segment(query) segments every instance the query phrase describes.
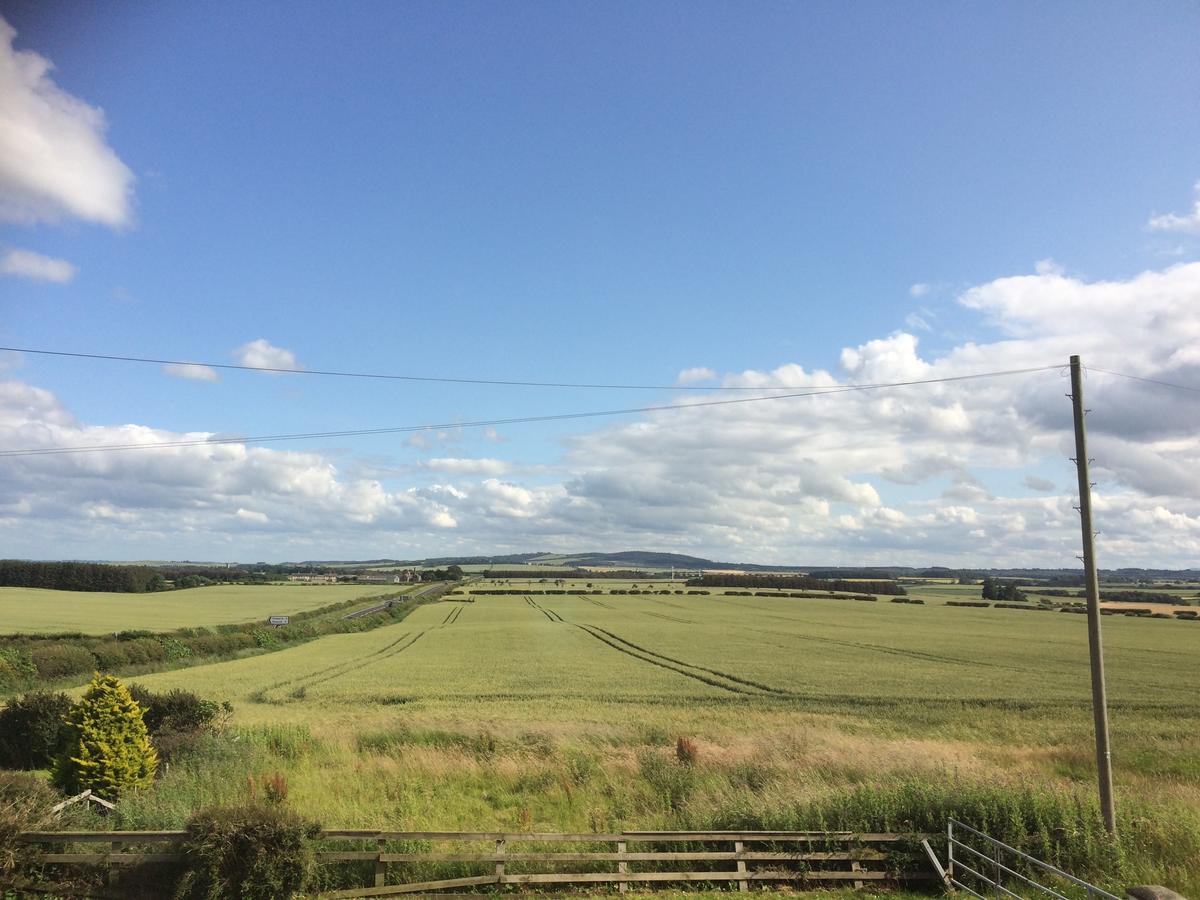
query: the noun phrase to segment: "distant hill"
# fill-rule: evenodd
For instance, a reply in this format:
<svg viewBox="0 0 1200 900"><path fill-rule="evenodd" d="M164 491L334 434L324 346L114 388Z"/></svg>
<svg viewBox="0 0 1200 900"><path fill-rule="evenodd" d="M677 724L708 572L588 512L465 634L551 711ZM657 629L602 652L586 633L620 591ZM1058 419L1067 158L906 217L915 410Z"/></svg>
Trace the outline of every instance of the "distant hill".
<svg viewBox="0 0 1200 900"><path fill-rule="evenodd" d="M829 578L967 578L980 579L987 576L1026 579L1039 582L1074 583L1082 578L1082 568L978 567L825 565L774 565L745 562L725 562L681 553L630 550L614 552L555 553L547 551L494 555L446 556L418 559L317 560L277 563L216 563L140 561L136 564L158 568L196 566L247 569L307 568L354 569L398 567L419 567L442 568L452 564L501 568L531 564L546 569L609 568L627 570L730 570L751 573L767 572L816 574ZM1200 581L1200 569L1121 568L1100 570L1101 579L1110 584L1157 580L1173 580L1191 583Z"/></svg>

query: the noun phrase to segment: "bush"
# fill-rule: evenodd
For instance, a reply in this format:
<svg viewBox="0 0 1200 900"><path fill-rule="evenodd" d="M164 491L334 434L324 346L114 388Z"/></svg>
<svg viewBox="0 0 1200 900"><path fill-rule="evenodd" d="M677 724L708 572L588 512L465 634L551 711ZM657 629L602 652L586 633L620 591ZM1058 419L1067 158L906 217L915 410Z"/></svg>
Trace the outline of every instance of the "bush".
<svg viewBox="0 0 1200 900"><path fill-rule="evenodd" d="M19 769L37 769L47 767L63 747L67 734L66 717L74 706L67 694L38 691L29 693L23 697L11 699L0 713L0 768Z"/></svg>
<svg viewBox="0 0 1200 900"><path fill-rule="evenodd" d="M89 789L99 796L114 802L131 790L147 785L153 781L158 759L149 737L140 707L117 677L97 673L80 702L71 710L64 747L55 763L52 773L54 784L71 795Z"/></svg>
<svg viewBox="0 0 1200 900"><path fill-rule="evenodd" d="M109 671L125 666L130 662L125 643L117 641L109 641L96 646L92 650L96 660L96 666L102 671Z"/></svg>
<svg viewBox="0 0 1200 900"><path fill-rule="evenodd" d="M174 689L165 693L157 694L140 684L129 685L129 692L142 709L144 723L152 736L169 731L196 731L212 727L218 723L223 714L233 711L229 704L201 698L192 692L182 689Z"/></svg>
<svg viewBox="0 0 1200 900"><path fill-rule="evenodd" d="M303 889L313 870L315 857L312 842L319 834L319 826L277 805L210 810L200 813L188 823L189 837L181 846L187 862L175 895L178 900L221 900L226 897L244 900L280 900L291 897Z"/></svg>
<svg viewBox="0 0 1200 900"><path fill-rule="evenodd" d="M0 689L10 689L27 685L37 677L37 671L28 654L16 648L0 648Z"/></svg>
<svg viewBox="0 0 1200 900"><path fill-rule="evenodd" d="M53 679L92 671L96 666L96 660L92 653L80 646L59 643L33 647L30 654L32 662L36 669L39 677L43 679Z"/></svg>
<svg viewBox="0 0 1200 900"><path fill-rule="evenodd" d="M23 857L31 856L29 848L18 843L16 838L23 831L38 830L50 827L53 820L50 810L58 798L42 779L22 773L0 773L0 877L18 870Z"/></svg>

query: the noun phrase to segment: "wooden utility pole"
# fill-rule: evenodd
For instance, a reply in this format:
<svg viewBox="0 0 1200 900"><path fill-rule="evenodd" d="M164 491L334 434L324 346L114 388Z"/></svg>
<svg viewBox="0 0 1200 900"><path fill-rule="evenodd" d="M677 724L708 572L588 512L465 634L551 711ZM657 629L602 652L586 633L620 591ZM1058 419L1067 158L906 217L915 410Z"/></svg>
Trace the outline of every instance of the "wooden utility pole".
<svg viewBox="0 0 1200 900"><path fill-rule="evenodd" d="M1095 558L1088 457L1087 452L1081 364L1079 355L1072 355L1070 361L1076 454L1082 539L1091 671L1091 679L1100 803L1105 825L1110 834L1115 835L1116 829L1112 782L1105 679L1103 660L1098 578Z"/></svg>

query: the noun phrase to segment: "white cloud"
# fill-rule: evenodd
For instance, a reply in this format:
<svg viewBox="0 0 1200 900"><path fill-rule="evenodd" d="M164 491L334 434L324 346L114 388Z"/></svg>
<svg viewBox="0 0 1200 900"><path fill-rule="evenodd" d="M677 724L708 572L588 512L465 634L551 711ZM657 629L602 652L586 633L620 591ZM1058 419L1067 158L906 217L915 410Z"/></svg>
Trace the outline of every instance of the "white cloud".
<svg viewBox="0 0 1200 900"><path fill-rule="evenodd" d="M292 351L271 345L266 339L261 338L242 345L235 352L241 365L255 368L274 369L296 369L300 368Z"/></svg>
<svg viewBox="0 0 1200 900"><path fill-rule="evenodd" d="M1200 234L1200 181L1194 187L1197 197L1190 212L1184 215L1170 213L1151 217L1146 226L1152 230L1186 232L1184 233Z"/></svg>
<svg viewBox="0 0 1200 900"><path fill-rule="evenodd" d="M51 62L32 51L18 51L13 47L16 31L0 18L0 219L27 223L58 220L63 215L113 226L129 223L133 175L104 141L104 112L61 90L50 77Z"/></svg>
<svg viewBox="0 0 1200 900"><path fill-rule="evenodd" d="M678 375L676 381L677 385L689 385L712 380L716 378L716 372L709 368L705 367L693 367L682 370Z"/></svg>
<svg viewBox="0 0 1200 900"><path fill-rule="evenodd" d="M269 516L261 512L249 510L244 508L238 508L235 514L236 518L240 520L257 524L268 524L270 520Z"/></svg>
<svg viewBox="0 0 1200 900"><path fill-rule="evenodd" d="M500 475L507 471L508 465L503 461L491 458L462 458L444 457L430 459L419 463L423 467L439 471L462 475Z"/></svg>
<svg viewBox="0 0 1200 900"><path fill-rule="evenodd" d="M4 253L0 258L0 275L10 276L57 283L67 283L75 277L77 270L75 266L65 260L45 256L28 250L13 248Z"/></svg>
<svg viewBox="0 0 1200 900"><path fill-rule="evenodd" d="M909 289L909 293L911 297L918 298L926 296L931 292L932 286L928 283L921 282L912 284Z"/></svg>
<svg viewBox="0 0 1200 900"><path fill-rule="evenodd" d="M997 279L964 292L958 302L993 323L998 337L931 355L911 333L899 332L844 348L839 372L790 365L723 375L722 384L762 390L800 384L827 386L902 381L1047 365L1061 368L1027 375L667 411L571 436L553 465L506 471L506 462L448 451L416 468L439 473L440 483L423 488L403 483L413 469L376 470L372 477L348 476L323 454L229 445L70 456L0 457L0 544L31 556L52 545L65 555L144 557L221 554L219 558L371 557L638 546L678 550L723 559L775 562L1075 566L1079 528L1073 486L1071 414L1061 370L1071 353L1081 353L1086 364L1184 384L1200 384L1200 262L1109 281L1083 281L1054 271ZM1101 565L1188 566L1200 555L1200 397L1105 375L1092 368L1086 383ZM184 436L143 425L97 426L80 423L47 391L11 380L0 384L0 448L127 442L163 443ZM471 439L470 431L423 435L428 442ZM237 511L261 514L269 521L251 521Z"/></svg>
<svg viewBox="0 0 1200 900"><path fill-rule="evenodd" d="M212 368L206 365L190 363L176 364L172 363L163 366L164 373L173 377L206 382L216 382L220 380L218 373Z"/></svg>

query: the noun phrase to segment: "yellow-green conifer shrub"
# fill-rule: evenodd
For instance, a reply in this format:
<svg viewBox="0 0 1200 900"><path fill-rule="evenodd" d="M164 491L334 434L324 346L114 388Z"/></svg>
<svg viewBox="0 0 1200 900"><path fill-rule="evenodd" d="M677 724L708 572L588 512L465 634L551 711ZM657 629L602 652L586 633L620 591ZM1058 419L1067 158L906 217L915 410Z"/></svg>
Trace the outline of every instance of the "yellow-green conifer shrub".
<svg viewBox="0 0 1200 900"><path fill-rule="evenodd" d="M147 785L153 780L158 760L143 719L143 711L122 682L114 676L97 673L83 697L67 717L68 735L62 755L56 760L52 774L55 785L71 795L89 789L102 798L115 801L131 790Z"/></svg>

